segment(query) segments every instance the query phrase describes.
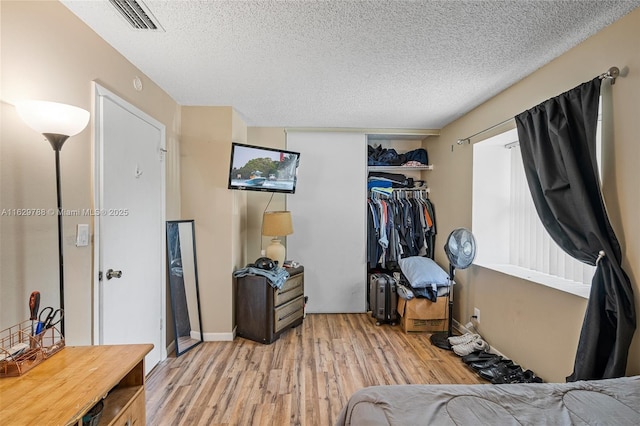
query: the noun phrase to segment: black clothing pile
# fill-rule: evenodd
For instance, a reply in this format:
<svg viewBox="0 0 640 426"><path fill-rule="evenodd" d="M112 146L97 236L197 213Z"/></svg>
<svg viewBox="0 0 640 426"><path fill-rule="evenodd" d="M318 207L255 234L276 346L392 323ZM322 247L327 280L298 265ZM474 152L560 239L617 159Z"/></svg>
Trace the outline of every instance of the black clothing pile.
<svg viewBox="0 0 640 426"><path fill-rule="evenodd" d="M400 166L410 161L413 161L424 165L428 165L428 155L426 150L422 148L416 149L403 154L398 154L395 149L382 148L382 146L374 147L368 144L368 166Z"/></svg>

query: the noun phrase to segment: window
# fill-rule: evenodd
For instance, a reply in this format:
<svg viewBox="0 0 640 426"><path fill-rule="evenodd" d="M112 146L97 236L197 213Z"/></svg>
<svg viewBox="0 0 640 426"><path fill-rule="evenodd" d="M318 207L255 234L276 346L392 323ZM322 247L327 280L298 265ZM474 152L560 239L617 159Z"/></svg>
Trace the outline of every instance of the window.
<svg viewBox="0 0 640 426"><path fill-rule="evenodd" d="M588 298L595 267L582 263L564 252L550 237L542 225L535 209L525 177L518 141L517 129L509 131L475 144L473 148L473 201L472 228L478 244L478 250L475 264ZM600 149L600 129L598 129L598 152Z"/></svg>

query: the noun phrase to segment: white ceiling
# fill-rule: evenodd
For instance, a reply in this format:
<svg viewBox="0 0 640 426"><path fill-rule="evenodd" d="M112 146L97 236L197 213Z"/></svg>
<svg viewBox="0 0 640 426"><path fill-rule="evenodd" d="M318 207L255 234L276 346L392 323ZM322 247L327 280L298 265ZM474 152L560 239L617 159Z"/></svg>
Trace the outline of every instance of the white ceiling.
<svg viewBox="0 0 640 426"><path fill-rule="evenodd" d="M393 1L389 0L367 1L176 1L144 0L144 4L165 31L134 30L107 0L82 1L61 0L67 7L171 96L181 105L233 106L250 126L388 128L418 129L441 128L524 77L640 5L640 0L616 1ZM594 70L594 76L607 70Z"/></svg>

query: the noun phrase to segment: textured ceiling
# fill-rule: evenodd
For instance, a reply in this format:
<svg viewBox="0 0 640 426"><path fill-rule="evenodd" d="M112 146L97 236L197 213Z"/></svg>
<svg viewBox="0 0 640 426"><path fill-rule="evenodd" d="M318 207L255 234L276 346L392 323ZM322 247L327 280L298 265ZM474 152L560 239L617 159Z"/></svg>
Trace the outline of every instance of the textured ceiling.
<svg viewBox="0 0 640 426"><path fill-rule="evenodd" d="M62 0L67 7L182 105L233 106L250 126L391 128L440 128L511 85L640 5L640 1L334 1L143 1L165 31L133 30L107 0L89 1ZM606 70L593 70L595 75Z"/></svg>

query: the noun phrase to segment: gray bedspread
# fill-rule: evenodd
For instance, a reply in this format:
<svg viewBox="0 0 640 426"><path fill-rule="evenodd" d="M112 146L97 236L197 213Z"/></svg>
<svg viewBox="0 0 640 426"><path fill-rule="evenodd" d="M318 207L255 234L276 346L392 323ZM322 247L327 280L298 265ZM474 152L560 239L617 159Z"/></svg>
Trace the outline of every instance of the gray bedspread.
<svg viewBox="0 0 640 426"><path fill-rule="evenodd" d="M405 385L375 386L362 389L353 394L341 412L336 425L559 425L640 425L640 376L615 379L566 383L519 384L494 385L490 384L466 385Z"/></svg>

